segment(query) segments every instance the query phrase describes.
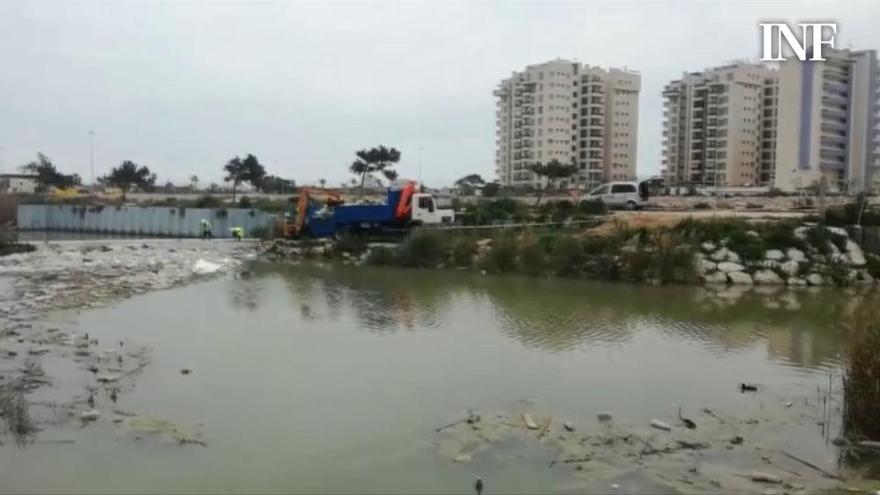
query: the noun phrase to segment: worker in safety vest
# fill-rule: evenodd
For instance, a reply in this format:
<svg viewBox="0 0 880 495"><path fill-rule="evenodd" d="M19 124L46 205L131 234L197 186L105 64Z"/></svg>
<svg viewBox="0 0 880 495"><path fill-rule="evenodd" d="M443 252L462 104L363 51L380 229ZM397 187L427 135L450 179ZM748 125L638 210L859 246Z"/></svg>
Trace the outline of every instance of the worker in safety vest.
<svg viewBox="0 0 880 495"><path fill-rule="evenodd" d="M208 239L213 237L211 229L212 229L211 223L207 219L201 218L202 239Z"/></svg>
<svg viewBox="0 0 880 495"><path fill-rule="evenodd" d="M241 227L234 227L230 229L232 237L237 240L240 241L243 239L244 235L244 229Z"/></svg>

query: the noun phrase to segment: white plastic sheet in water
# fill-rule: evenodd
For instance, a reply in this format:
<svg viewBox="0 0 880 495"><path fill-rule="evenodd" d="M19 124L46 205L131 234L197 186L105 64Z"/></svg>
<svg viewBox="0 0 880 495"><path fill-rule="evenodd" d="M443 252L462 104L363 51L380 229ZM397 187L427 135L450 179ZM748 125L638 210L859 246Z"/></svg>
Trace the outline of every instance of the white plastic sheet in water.
<svg viewBox="0 0 880 495"><path fill-rule="evenodd" d="M198 259L193 266L193 272L196 274L212 274L218 272L223 266L220 264L210 262L203 259Z"/></svg>

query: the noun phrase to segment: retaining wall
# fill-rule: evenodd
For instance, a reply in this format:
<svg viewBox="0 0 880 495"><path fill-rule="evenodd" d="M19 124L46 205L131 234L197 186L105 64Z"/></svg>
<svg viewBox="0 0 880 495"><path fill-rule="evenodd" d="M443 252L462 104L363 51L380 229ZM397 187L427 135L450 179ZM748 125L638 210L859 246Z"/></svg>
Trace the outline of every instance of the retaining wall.
<svg viewBox="0 0 880 495"><path fill-rule="evenodd" d="M222 209L160 207L59 205L19 205L17 209L17 225L20 230L42 230L175 237L199 237L201 233L201 222L203 218L211 221L213 237L224 238L231 237L230 228L243 227L247 236L251 236L257 230L273 227L276 215L253 209L230 208Z"/></svg>

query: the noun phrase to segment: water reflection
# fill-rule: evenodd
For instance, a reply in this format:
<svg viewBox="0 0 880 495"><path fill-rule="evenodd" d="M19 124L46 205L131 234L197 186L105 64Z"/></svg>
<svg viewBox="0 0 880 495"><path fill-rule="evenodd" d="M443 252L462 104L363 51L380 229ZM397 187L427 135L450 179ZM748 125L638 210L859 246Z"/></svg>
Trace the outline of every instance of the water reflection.
<svg viewBox="0 0 880 495"><path fill-rule="evenodd" d="M299 307L303 318L332 320L345 311L353 312L363 330L378 332L409 331L441 328L451 322L453 312L474 312L473 317L459 314L456 321L472 321L476 325L486 324L477 313L487 309L500 332L525 346L551 352L560 352L585 347L619 346L645 330L655 332L664 338L697 343L720 355L754 349L763 344L770 357L784 364L813 368L837 366L842 350L841 323L863 298L863 291L768 288L753 289L686 287L650 287L638 285L520 277L487 277L460 272L361 268L304 265L285 269L269 266L256 267L255 278L280 276L290 293L292 305Z"/></svg>

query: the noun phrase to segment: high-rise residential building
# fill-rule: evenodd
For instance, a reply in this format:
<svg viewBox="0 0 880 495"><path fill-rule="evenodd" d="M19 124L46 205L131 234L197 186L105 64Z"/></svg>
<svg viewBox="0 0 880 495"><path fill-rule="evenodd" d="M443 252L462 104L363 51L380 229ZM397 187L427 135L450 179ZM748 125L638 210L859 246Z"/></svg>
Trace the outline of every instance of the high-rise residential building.
<svg viewBox="0 0 880 495"><path fill-rule="evenodd" d="M496 131L496 171L501 185L517 187L544 187L544 180L529 170L532 165L557 160L564 164L574 164L579 172L566 185L588 189L609 180L632 180L636 178L638 126L638 101L641 79L637 72L624 69L604 69L564 60L556 60L530 66L502 81L494 93L497 98Z"/></svg>
<svg viewBox="0 0 880 495"><path fill-rule="evenodd" d="M789 61L781 63L779 82L779 122L776 149L777 165L774 186L787 192L816 185L826 176L828 188L840 190L861 191L870 185L880 166L878 130L878 87L879 83L877 51L873 50L855 51L824 48L823 55L826 61Z"/></svg>
<svg viewBox="0 0 880 495"><path fill-rule="evenodd" d="M777 72L763 65L743 61L698 72L685 73L681 79L670 82L664 89L663 174L668 185L747 187L772 184L774 167L777 90L778 83Z"/></svg>

